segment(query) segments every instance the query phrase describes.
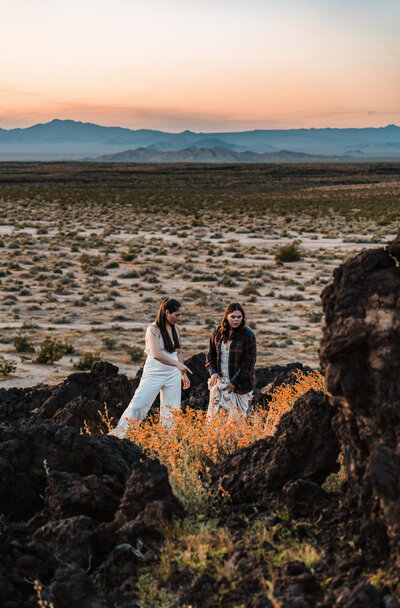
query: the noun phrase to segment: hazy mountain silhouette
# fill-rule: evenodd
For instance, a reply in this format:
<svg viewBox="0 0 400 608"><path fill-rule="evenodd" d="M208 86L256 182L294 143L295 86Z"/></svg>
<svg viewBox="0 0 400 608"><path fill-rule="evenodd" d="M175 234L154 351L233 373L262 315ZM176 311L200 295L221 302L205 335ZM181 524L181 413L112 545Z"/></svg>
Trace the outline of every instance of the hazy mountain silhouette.
<svg viewBox="0 0 400 608"><path fill-rule="evenodd" d="M93 159L98 162L133 162L162 163L169 162L173 163L184 162L201 162L205 163L216 162L232 163L233 162L252 162L256 163L271 162L315 162L347 160L352 158L348 156L338 157L331 157L327 156L293 152L286 150L282 150L278 152L260 154L255 152L248 151L242 152L237 152L224 147L200 148L193 146L181 150L165 151L153 150L149 148L138 148L134 150L127 150L123 152L111 155L104 155Z"/></svg>
<svg viewBox="0 0 400 608"><path fill-rule="evenodd" d="M48 123L34 125L28 128L0 129L0 160L64 160L115 154L128 149L149 148L155 151L181 151L187 148L207 149L222 148L234 152L277 153L285 150L290 152L334 157L346 155L351 151L351 156L366 159L400 159L400 127L393 125L378 128L346 129L325 128L315 129L260 130L237 132L198 133L188 130L178 133L172 133L148 129L133 130L119 127L106 127L91 123L55 119Z"/></svg>

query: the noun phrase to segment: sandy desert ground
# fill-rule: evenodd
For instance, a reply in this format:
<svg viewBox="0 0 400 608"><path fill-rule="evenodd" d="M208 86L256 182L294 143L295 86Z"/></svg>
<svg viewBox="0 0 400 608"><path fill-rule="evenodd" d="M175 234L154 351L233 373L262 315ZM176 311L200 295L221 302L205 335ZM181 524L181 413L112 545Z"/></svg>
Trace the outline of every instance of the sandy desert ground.
<svg viewBox="0 0 400 608"><path fill-rule="evenodd" d="M242 205L238 211L234 205L237 167L230 167L231 199L218 206L219 193L212 203L190 207L190 189L193 177L187 182L180 205L158 205L161 196L170 191L146 168L148 181L154 180L157 196L149 189L147 204L142 204L147 192L142 188L136 204L128 204L123 196L104 187L101 200L88 191L85 200L70 191L67 200L53 192L45 179L35 177L38 165L33 165L29 190L20 174L14 180L17 165L2 165L0 172L0 326L1 330L0 355L17 365L15 372L1 378L0 387L33 386L40 383L56 383L72 372L85 352L115 363L129 377L134 376L141 362L145 328L155 317L161 298L172 295L182 302L184 313L181 328L185 357L206 350L211 328L219 322L226 303L241 301L258 341L258 366L300 361L314 367L318 366L318 346L323 321L320 303L320 291L328 284L336 266L363 249L382 246L393 238L398 229L398 216L392 205L400 190L399 166L374 181L369 176L347 183L343 176L334 183L296 182L292 174L285 210L272 209L270 204L251 206L256 193L242 195L246 177L240 176ZM52 364L38 364L36 360L43 340L49 337L64 344L64 355ZM295 241L301 253L300 261L278 263L275 256L281 247ZM312 193L311 201L321 200L317 214L314 205L297 209L295 193L304 201ZM25 337L25 349L34 348L35 352L16 350L16 337ZM375 214L370 202L379 201L381 207ZM207 187L207 197L212 193L212 174ZM268 180L263 187L258 186L258 192L268 192ZM173 176L174 167L168 167L167 178ZM282 201L286 193L280 189L279 196Z"/></svg>

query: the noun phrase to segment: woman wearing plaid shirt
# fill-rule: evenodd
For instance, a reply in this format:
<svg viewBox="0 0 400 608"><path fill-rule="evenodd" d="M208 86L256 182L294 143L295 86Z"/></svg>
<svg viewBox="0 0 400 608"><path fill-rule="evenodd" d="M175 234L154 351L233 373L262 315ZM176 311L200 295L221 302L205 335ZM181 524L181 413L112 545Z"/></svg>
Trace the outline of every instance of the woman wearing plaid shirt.
<svg viewBox="0 0 400 608"><path fill-rule="evenodd" d="M207 355L206 366L211 376L208 383L210 391L210 400L206 417L211 418L217 413L222 410L232 414L236 412L246 415L248 410L249 403L255 384L256 340L253 332L245 323L245 314L241 304L233 303L226 308L221 324L216 327L211 336Z"/></svg>

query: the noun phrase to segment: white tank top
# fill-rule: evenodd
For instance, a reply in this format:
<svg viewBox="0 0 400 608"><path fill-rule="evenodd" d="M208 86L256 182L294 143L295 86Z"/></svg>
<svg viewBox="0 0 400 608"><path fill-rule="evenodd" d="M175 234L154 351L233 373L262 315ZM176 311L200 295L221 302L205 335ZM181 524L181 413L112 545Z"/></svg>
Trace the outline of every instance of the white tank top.
<svg viewBox="0 0 400 608"><path fill-rule="evenodd" d="M145 367L147 368L151 367L152 368L166 369L165 368L171 369L175 369L170 366L158 361L152 357L148 342L146 341L146 347L144 352L148 355L145 363ZM172 353L166 350L165 347L163 338L160 331L160 349L169 357L175 360L178 360L178 356L176 350ZM156 326L156 323L153 323L152 326Z"/></svg>

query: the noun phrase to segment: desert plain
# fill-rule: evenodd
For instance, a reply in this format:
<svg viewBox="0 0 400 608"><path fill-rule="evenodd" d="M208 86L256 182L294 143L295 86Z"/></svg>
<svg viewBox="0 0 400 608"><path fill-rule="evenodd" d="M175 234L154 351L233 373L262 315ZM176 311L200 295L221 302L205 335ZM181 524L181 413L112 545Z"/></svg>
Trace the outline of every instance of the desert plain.
<svg viewBox="0 0 400 608"><path fill-rule="evenodd" d="M185 358L206 351L211 330L221 319L225 306L232 301L241 302L258 341L258 367L297 361L315 368L319 365L318 348L323 322L320 293L331 280L335 267L366 248L382 247L398 233L400 180L400 163L340 164L155 165L76 163L0 163L0 354L4 359L0 386L6 388L58 383L76 369L87 369L96 358L113 362L127 377L133 377L143 362L144 331L155 318L162 297L175 297L183 303L182 340ZM59 347L57 356L39 364L46 342ZM6 373L6 362L13 364L11 373Z"/></svg>

